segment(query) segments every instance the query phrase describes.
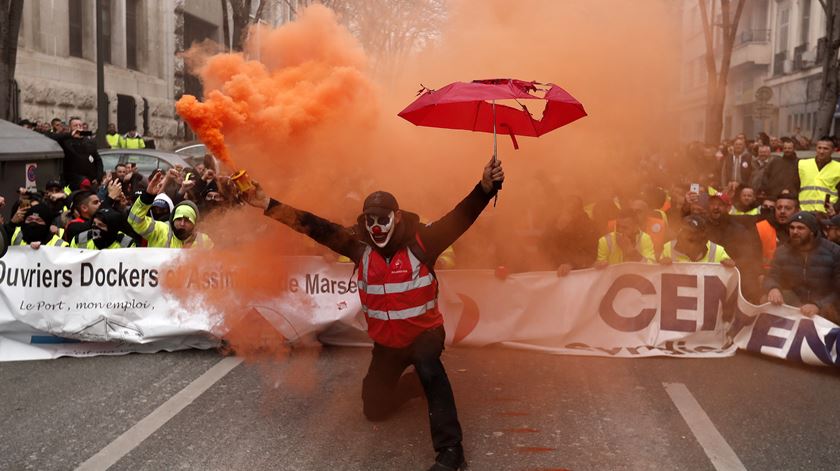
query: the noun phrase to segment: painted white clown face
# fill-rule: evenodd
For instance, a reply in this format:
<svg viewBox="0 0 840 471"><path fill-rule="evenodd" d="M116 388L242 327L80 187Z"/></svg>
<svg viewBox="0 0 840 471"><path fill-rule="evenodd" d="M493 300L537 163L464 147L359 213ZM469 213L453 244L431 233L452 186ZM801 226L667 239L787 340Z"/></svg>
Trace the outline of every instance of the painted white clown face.
<svg viewBox="0 0 840 471"><path fill-rule="evenodd" d="M371 214L365 214L365 224L371 238L378 248L382 248L386 246L393 235L395 223L395 214L393 210L386 216L378 216Z"/></svg>

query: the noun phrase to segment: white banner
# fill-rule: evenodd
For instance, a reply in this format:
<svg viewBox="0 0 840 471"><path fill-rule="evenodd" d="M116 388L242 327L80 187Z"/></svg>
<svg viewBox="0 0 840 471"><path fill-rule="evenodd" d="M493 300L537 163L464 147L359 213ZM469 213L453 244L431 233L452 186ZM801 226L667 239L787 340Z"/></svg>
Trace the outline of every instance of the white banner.
<svg viewBox="0 0 840 471"><path fill-rule="evenodd" d="M715 264L679 264L666 268L652 265L624 264L601 270L580 270L560 279L554 272L521 273L500 281L491 270L440 270L440 310L444 313L448 344L479 346L496 344L563 354L623 357L664 356L687 357L716 357L733 355L738 348L812 364L837 364L838 326L821 318L808 319L789 306L754 306L745 301L737 289L738 272ZM168 249L130 249L92 251L45 247L35 252L27 247L13 247L0 261L0 361L199 348L218 346L219 315L182 306L160 288L161 269L185 252ZM351 264L328 264L318 257L288 257L289 274L276 298L251 306L291 342L316 338L322 343L336 345L369 345ZM185 281L194 289L225 289L236 282L235 273L212 272Z"/></svg>

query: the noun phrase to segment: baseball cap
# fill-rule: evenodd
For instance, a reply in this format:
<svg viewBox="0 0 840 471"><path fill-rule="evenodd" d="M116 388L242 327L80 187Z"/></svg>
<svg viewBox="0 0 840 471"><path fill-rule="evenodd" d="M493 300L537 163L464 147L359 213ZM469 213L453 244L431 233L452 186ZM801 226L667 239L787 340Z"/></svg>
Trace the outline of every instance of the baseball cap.
<svg viewBox="0 0 840 471"><path fill-rule="evenodd" d="M392 211L398 211L399 207L396 198L390 193L382 191L377 191L370 194L365 200L363 206L363 213L378 216L387 216Z"/></svg>
<svg viewBox="0 0 840 471"><path fill-rule="evenodd" d="M683 228L692 232L698 233L705 232L706 228L706 224L705 219L700 216L696 215L690 215L683 218Z"/></svg>
<svg viewBox="0 0 840 471"><path fill-rule="evenodd" d="M823 224L828 227L840 227L840 215L835 215L835 216L829 219L823 221Z"/></svg>

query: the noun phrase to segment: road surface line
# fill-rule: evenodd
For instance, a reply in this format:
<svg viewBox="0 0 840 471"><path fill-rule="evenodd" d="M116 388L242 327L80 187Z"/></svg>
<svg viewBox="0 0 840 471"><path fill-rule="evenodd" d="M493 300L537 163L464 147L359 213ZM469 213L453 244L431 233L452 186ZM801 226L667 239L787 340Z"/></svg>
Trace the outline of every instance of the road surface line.
<svg viewBox="0 0 840 471"><path fill-rule="evenodd" d="M663 383L663 386L713 465L715 469L720 471L741 470L747 471L745 467L738 457L717 429L695 398L683 383Z"/></svg>
<svg viewBox="0 0 840 471"><path fill-rule="evenodd" d="M243 361L240 357L226 357L212 367L184 388L97 453L78 466L75 471L105 470L114 464L131 451L162 426Z"/></svg>

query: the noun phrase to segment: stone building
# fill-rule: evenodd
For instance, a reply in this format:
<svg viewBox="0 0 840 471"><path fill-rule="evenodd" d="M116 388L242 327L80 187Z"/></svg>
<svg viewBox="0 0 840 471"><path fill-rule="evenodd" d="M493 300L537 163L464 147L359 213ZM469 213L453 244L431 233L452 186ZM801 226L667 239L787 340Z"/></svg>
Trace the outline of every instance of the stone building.
<svg viewBox="0 0 840 471"><path fill-rule="evenodd" d="M189 136L177 116L174 107L175 100L186 91L200 94L201 88L196 78L184 74L183 63L175 54L193 42L209 38L222 43L223 37L221 1L216 0L109 0L105 4L103 35L105 40L105 91L108 96L110 122L116 123L120 132L125 132L134 127L146 137L154 138L158 147L169 148ZM79 116L89 123L92 129L97 129L96 71L95 0L27 0L24 5L17 61L16 80L19 93L18 100L20 117L35 120L49 120L56 117L66 120L71 116Z"/></svg>

